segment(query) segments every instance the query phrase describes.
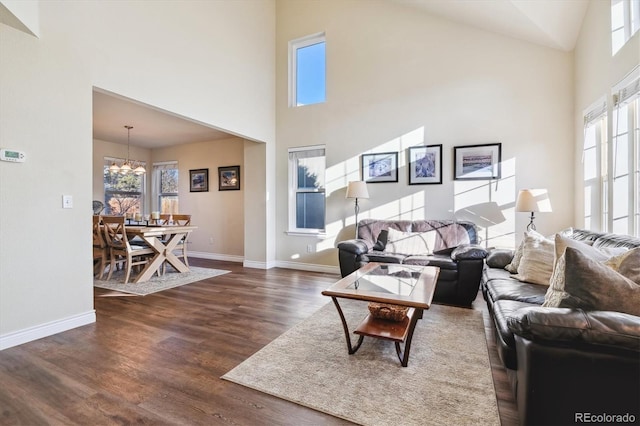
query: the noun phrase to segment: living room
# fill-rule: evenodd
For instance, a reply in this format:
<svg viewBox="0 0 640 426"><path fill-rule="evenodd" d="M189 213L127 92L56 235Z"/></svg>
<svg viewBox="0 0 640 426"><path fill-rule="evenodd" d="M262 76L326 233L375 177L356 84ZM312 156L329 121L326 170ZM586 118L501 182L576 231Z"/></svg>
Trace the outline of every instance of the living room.
<svg viewBox="0 0 640 426"><path fill-rule="evenodd" d="M336 243L352 234L355 220L352 200L344 200L347 182L360 179L360 156L366 153L399 152L399 182L369 184L369 200L363 200L359 218L394 219L452 218L464 208L486 202L498 202L506 219L488 230L489 245L517 247L529 216L513 211L519 188L546 188L554 212L538 214L536 225L546 235L570 226L582 227L585 220L582 155L584 112L601 98L611 99L612 89L639 63L640 39L637 32L614 57L611 53L611 3L597 0L586 2L576 43L566 48L544 46L463 24L394 1L274 1L244 2L140 3L124 2L1 2L2 10L23 19L0 25L2 146L23 150L29 158L22 164L2 163L0 170L0 348L6 348L96 322L88 245L90 229L87 206L94 197L93 177L92 96L97 87L240 136L242 144L242 191L242 223L233 244L198 251L234 257L255 268L287 267L326 272L338 271ZM326 146L326 229L324 235L302 236L288 234L288 149L316 145ZM321 32L327 36L327 103L297 108L288 107L288 41ZM502 143L502 179L490 182L462 182L453 180L453 147L489 143ZM443 144L443 184L424 186L408 185L405 157L409 146ZM58 244L44 256L37 255L45 236ZM75 209L61 209L62 194L73 194Z"/></svg>

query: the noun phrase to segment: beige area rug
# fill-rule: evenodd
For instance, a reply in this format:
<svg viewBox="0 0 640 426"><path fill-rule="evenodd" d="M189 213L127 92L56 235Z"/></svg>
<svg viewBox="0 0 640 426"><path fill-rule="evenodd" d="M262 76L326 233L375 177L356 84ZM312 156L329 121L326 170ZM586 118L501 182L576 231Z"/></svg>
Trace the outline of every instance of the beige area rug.
<svg viewBox="0 0 640 426"><path fill-rule="evenodd" d="M114 272L110 280L102 280L94 279L94 287L112 290L123 293L142 296L188 284L228 273L231 271L207 268L190 267L190 272L186 273L178 273L172 268L168 267L166 273L159 277L155 274L148 282L136 283L130 283L124 284L124 272L120 270ZM112 296L112 294L106 296Z"/></svg>
<svg viewBox="0 0 640 426"><path fill-rule="evenodd" d="M364 425L500 425L481 312L468 309L437 305L432 306L418 323L414 334L408 367L401 367L392 342L366 337L359 351L353 355L348 355L344 333L334 303L329 303L307 319L282 335L248 359L226 374L222 378L334 416ZM367 303L340 299L349 325L353 331L366 314ZM351 334L354 345L358 335Z"/></svg>

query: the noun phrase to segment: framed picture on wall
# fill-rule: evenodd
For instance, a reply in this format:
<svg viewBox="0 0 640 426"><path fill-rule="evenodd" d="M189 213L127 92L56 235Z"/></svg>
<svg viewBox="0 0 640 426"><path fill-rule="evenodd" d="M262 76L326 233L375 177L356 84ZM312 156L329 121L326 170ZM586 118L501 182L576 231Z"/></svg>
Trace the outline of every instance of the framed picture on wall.
<svg viewBox="0 0 640 426"><path fill-rule="evenodd" d="M459 146L454 146L454 180L489 180L501 178L501 143L479 145Z"/></svg>
<svg viewBox="0 0 640 426"><path fill-rule="evenodd" d="M398 164L398 152L386 152L388 153L364 154L361 157L362 180L368 183L393 182L398 182L397 164Z"/></svg>
<svg viewBox="0 0 640 426"><path fill-rule="evenodd" d="M224 167L218 167L219 175L219 191L228 190L240 190L240 166L228 166Z"/></svg>
<svg viewBox="0 0 640 426"><path fill-rule="evenodd" d="M209 192L209 186L208 169L196 169L189 171L190 179L190 192Z"/></svg>
<svg viewBox="0 0 640 426"><path fill-rule="evenodd" d="M433 145L409 147L408 151L409 159L408 163L409 165L409 185L430 184L442 184L442 144L438 145Z"/></svg>

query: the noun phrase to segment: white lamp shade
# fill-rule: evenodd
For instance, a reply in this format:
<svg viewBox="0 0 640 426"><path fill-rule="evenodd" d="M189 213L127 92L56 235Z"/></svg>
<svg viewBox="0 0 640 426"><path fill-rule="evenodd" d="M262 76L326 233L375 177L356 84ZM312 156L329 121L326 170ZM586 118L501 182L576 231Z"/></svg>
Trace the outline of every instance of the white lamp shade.
<svg viewBox="0 0 640 426"><path fill-rule="evenodd" d="M125 162L120 168L120 173L122 174L126 174L132 171L131 165L127 162Z"/></svg>
<svg viewBox="0 0 640 426"><path fill-rule="evenodd" d="M348 183L346 194L346 198L367 199L369 198L368 189L367 191L366 183L362 181L353 181Z"/></svg>
<svg viewBox="0 0 640 426"><path fill-rule="evenodd" d="M550 206L546 189L538 190L523 189L525 190L520 190L516 201L515 212L550 212L552 211ZM544 200L537 201L536 197L536 193L540 193L540 195L544 195Z"/></svg>

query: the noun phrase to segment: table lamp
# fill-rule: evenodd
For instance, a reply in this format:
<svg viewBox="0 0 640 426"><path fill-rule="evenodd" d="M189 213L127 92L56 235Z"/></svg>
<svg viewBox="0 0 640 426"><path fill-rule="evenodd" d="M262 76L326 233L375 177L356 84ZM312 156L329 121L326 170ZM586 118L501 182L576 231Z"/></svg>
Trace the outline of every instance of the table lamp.
<svg viewBox="0 0 640 426"><path fill-rule="evenodd" d="M359 210L358 199L368 199L369 197L368 191L366 185L365 181L350 181L348 185L346 193L346 198L355 198L355 223L356 227L355 232L355 238L358 238L358 216Z"/></svg>
<svg viewBox="0 0 640 426"><path fill-rule="evenodd" d="M527 227L527 231L536 229L534 222L535 217L534 212L550 212L552 211L548 203L545 203L541 206L533 192L547 193L546 189L538 190L522 189L524 190L520 190L516 201L515 212L531 212L530 222Z"/></svg>

